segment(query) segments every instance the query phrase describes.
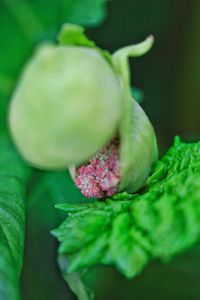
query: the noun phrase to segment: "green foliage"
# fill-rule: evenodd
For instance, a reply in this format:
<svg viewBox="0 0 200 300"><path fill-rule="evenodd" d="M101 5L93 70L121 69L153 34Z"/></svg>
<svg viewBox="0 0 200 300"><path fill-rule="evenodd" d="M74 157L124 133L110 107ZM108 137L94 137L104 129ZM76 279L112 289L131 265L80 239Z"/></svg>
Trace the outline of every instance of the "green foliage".
<svg viewBox="0 0 200 300"><path fill-rule="evenodd" d="M10 143L5 137L1 137L0 142L0 300L15 300L19 299L19 278L21 270L23 256L24 234L25 208L24 201L25 186L29 175L29 169L21 160Z"/></svg>
<svg viewBox="0 0 200 300"><path fill-rule="evenodd" d="M67 22L71 22L76 24L80 24L86 27L89 25L92 26L97 26L102 22L106 15L106 0L60 0L56 1L50 0L39 1L11 0L3 0L0 4L0 32L2 37L4 37L4 42L1 47L0 68L2 76L16 75L21 65L26 58L35 42L42 39L48 39L50 36L55 38L57 31L62 23ZM11 81L9 77L7 81Z"/></svg>
<svg viewBox="0 0 200 300"><path fill-rule="evenodd" d="M89 47L95 47L95 43L92 40L88 39L84 33L84 28L80 26L72 24L64 24L62 27L60 32L58 36L59 43L62 45L77 45Z"/></svg>
<svg viewBox="0 0 200 300"><path fill-rule="evenodd" d="M98 264L113 265L128 278L132 278L141 272L146 265L153 259L159 259L164 262L169 260L174 255L190 247L199 240L200 230L200 162L199 158L200 152L200 143L187 144L182 142L177 137L174 144L167 153L160 161L156 163L153 173L150 177L145 191L139 195L130 195L126 193L121 193L103 202L98 202L87 204L61 204L56 207L68 212L68 217L59 228L53 231L53 233L61 243L59 249L59 256L67 256L68 262L66 272L71 273Z"/></svg>
<svg viewBox="0 0 200 300"><path fill-rule="evenodd" d="M75 23L86 26L92 26L96 25L100 23L105 19L106 13L106 9L105 5L107 1L108 0L75 0L77 1L71 0L66 0L64 1L63 2L63 7L64 11L66 11L65 17L65 21L72 22L70 23Z"/></svg>
<svg viewBox="0 0 200 300"><path fill-rule="evenodd" d="M1 46L0 67L0 130L5 131L6 125L7 104L13 88L22 66L27 58L31 53L33 47L40 41L55 38L60 25L64 22L71 22L73 23L91 27L96 26L102 22L106 16L106 0L60 0L56 1L52 0L36 1L14 0L4 0L0 2L0 34L3 38L3 42Z"/></svg>
<svg viewBox="0 0 200 300"><path fill-rule="evenodd" d="M0 34L2 38L0 62L0 134L4 133L7 129L7 112L9 99L18 76L24 63L31 53L34 46L41 41L55 38L60 26L64 22L72 22L88 26L95 26L99 24L103 21L106 15L106 0L72 0L60 0L56 1L52 0L46 0L42 1L34 0L27 1L23 0L4 0L0 2ZM2 149L4 142L2 142L0 152L0 172L1 176L0 181L0 300L5 300L9 299L14 300L18 298L18 279L21 268L22 260L22 253L24 234L24 206L22 199L26 176L22 174L27 168L21 161L13 150L6 146L5 154ZM51 224L57 220L57 215L61 215L52 212L51 208L54 204L52 199L66 200L69 194L73 201L82 199L81 195L76 191L72 194L72 184L68 185L69 179L65 173L43 173L34 175L35 184L31 182L32 185L30 199L29 208L33 210L33 202L35 203L34 210L36 216L42 220L44 224ZM4 229L8 230L13 234L12 249L15 253L10 253L7 243L1 232L1 221ZM9 228L14 222L16 218L20 222L20 227ZM5 202L9 210L9 214L2 210ZM13 214L13 220L9 215ZM13 261L11 255L15 256ZM80 11L83 7L85 11ZM9 216L9 222L6 221ZM51 260L52 265L55 263Z"/></svg>

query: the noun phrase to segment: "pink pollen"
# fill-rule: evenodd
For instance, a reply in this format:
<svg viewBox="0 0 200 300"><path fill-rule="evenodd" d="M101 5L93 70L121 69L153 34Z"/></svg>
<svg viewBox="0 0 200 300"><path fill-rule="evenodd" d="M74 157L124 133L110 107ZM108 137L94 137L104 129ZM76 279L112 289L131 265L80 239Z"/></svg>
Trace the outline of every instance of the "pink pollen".
<svg viewBox="0 0 200 300"><path fill-rule="evenodd" d="M93 197L97 198L101 198L112 195L117 192L120 179L120 173L119 150L119 145L117 140L113 140L108 146L103 148L92 157L87 165L83 165L76 170L76 174L75 183L78 188L80 188L83 195L89 198Z"/></svg>

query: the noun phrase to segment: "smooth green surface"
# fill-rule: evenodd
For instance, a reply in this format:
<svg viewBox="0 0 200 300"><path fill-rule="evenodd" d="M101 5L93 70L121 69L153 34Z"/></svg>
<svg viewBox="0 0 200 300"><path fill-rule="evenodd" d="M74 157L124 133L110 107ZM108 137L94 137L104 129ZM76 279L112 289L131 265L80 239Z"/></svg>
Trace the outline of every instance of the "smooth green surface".
<svg viewBox="0 0 200 300"><path fill-rule="evenodd" d="M105 202L96 202L92 204L85 205L79 204L73 205L63 205L57 207L63 209L68 212L68 217L60 227L52 232L61 243L59 249L60 255L67 255L69 263L67 269L69 273L95 265L100 264L113 265L129 279L139 274L147 264L154 259L159 259L165 262L169 260L174 255L187 249L199 241L200 231L200 159L200 143L188 144L181 142L177 137L174 144L161 160L156 165L152 175L149 179L147 188L145 192L139 195L119 194L110 199Z"/></svg>
<svg viewBox="0 0 200 300"><path fill-rule="evenodd" d="M107 14L106 9L107 0L75 0L77 1L71 0L66 0L64 1L63 2L63 9L67 12L65 17L68 22L69 22L91 27L101 23L103 21L104 21Z"/></svg>
<svg viewBox="0 0 200 300"><path fill-rule="evenodd" d="M60 32L58 36L59 44L68 46L71 45L76 45L88 47L95 47L95 43L91 40L87 38L87 37L84 33L84 28L78 25L66 23L62 25Z"/></svg>
<svg viewBox="0 0 200 300"><path fill-rule="evenodd" d="M153 165L156 161L158 157L157 141L155 133L150 121L141 107L132 97L130 71L129 60L128 62L129 57L139 57L147 53L151 49L154 42L153 36L148 36L143 42L133 45L124 47L116 51L112 56L115 67L118 72L122 87L122 107L121 118L119 126L120 152L120 168L121 178L119 187L119 191L124 191L132 193L138 190L144 185Z"/></svg>
<svg viewBox="0 0 200 300"><path fill-rule="evenodd" d="M20 299L19 284L19 278L22 266L25 229L25 210L24 195L26 183L29 176L29 169L21 160L7 138L0 136L0 300L16 300Z"/></svg>
<svg viewBox="0 0 200 300"><path fill-rule="evenodd" d="M117 77L108 63L97 50L84 47L62 46L44 45L38 49L36 53L26 66L24 71L12 98L9 117L11 133L14 140L19 150L27 161L31 164L39 168L46 169L63 169L73 164L78 165L86 160L99 149L107 143L115 134L119 122L121 106L121 88Z"/></svg>
<svg viewBox="0 0 200 300"><path fill-rule="evenodd" d="M120 129L121 132L120 137L121 137L120 152L121 174L120 191L125 191L131 193L135 192L144 186L154 164L158 158L158 149L156 137L154 129L150 121L144 111L141 107L134 99L130 98L132 110L127 110L125 114L125 120L123 120ZM132 114L129 116L130 112ZM131 119L129 122L129 118Z"/></svg>

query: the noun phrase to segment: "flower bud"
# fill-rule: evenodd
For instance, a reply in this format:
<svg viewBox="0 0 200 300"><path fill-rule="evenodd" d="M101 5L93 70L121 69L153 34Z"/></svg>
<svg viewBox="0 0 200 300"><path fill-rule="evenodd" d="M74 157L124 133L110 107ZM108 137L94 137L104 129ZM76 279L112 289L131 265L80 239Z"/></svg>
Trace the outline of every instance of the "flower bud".
<svg viewBox="0 0 200 300"><path fill-rule="evenodd" d="M62 169L68 167L76 184L85 196L100 198L108 196L120 191L134 192L143 186L158 155L156 139L154 130L149 120L139 104L132 99L130 85L130 75L128 63L129 56L135 57L145 54L151 47L153 43L153 36L149 37L142 43L120 49L112 55L96 47L96 45L85 36L81 27L67 24L63 26L59 38L61 45L44 45L39 47L33 57L25 67L20 80L12 98L9 117L11 133L18 149L26 160L32 165L45 169Z"/></svg>
<svg viewBox="0 0 200 300"><path fill-rule="evenodd" d="M39 168L46 169L62 169L72 164L76 165L82 163L86 160L111 139L115 133L118 125L120 116L121 94L121 88L118 79L109 63L97 49L79 46L70 46L44 45L39 47L31 59L25 67L11 101L9 120L11 133L16 144L23 157L31 164Z"/></svg>
<svg viewBox="0 0 200 300"><path fill-rule="evenodd" d="M112 60L118 75L122 91L122 95L121 118L119 124L118 133L115 139L108 143L107 146L97 152L96 155L91 157L87 163L78 168L74 167L70 167L70 172L77 186L86 197L93 197L100 198L110 196L117 192L126 191L132 193L144 186L153 165L157 159L158 153L156 137L154 130L148 118L143 110L137 102L131 97L130 80L130 74L128 60L129 56L136 57L145 54L151 47L154 41L153 36L149 36L145 41L139 44L128 46L118 50L112 56Z"/></svg>
<svg viewBox="0 0 200 300"><path fill-rule="evenodd" d="M127 164L127 156L123 156L122 147L120 136L113 140L105 147L98 151L95 155L91 157L87 164L85 164L77 168L71 166L70 171L76 185L81 191L83 195L89 198L93 197L98 198L108 197L120 191L126 191L131 193L136 191L143 186L149 174L153 164L157 159L157 145L154 130L147 116L138 103L133 100L132 131L130 139L131 139L131 148L130 150L132 154L130 169L126 169L123 172L123 166Z"/></svg>

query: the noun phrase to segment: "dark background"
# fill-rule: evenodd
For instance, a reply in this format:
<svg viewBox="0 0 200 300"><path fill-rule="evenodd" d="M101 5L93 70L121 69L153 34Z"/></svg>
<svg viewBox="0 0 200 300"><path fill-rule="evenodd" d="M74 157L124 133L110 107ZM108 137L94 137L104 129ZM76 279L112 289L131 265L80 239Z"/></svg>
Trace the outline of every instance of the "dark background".
<svg viewBox="0 0 200 300"><path fill-rule="evenodd" d="M51 39L55 40L61 24L66 21L86 25L87 33L99 46L112 52L120 47L142 41L148 34L153 34L155 38L155 44L150 53L143 57L130 61L132 78L132 84L140 88L144 94L143 106L155 128L158 139L161 156L172 143L175 135L180 135L182 139L189 141L200 139L200 0L110 0L104 7L104 1L71 0L39 0L0 0L0 116L1 128L6 129L6 122L7 106L14 86L24 63L30 55L35 45L44 40ZM25 258L22 280L22 292L25 300L54 300L75 299L62 280L56 264L56 258L57 244L48 232L62 222L63 215L54 210L54 202L63 202L86 201L74 187L70 179L66 173L51 173L35 171L33 180L29 188L29 196L27 200L27 220ZM199 281L200 275L200 257L199 248L195 247L190 252L175 259L170 263L165 265L155 262L148 266L141 276L131 281L126 280L113 269L98 267L90 271L87 277L88 284L95 289L97 299L102 300L125 299L144 300L149 299L162 300L169 299L196 300L200 299ZM101 4L95 6L95 1Z"/></svg>
<svg viewBox="0 0 200 300"><path fill-rule="evenodd" d="M153 48L149 54L143 57L131 61L132 75L133 83L144 91L145 95L143 106L156 128L160 143L168 146L172 142L174 135L178 134L184 139L192 139L199 138L200 134L200 124L199 120L200 108L200 2L193 0L166 0L162 1L156 0L147 1L143 0L132 0L119 1L116 0L109 3L109 13L106 22L100 27L92 31L92 36L101 46L113 51L119 47L143 40L151 32L155 38L155 43Z"/></svg>

